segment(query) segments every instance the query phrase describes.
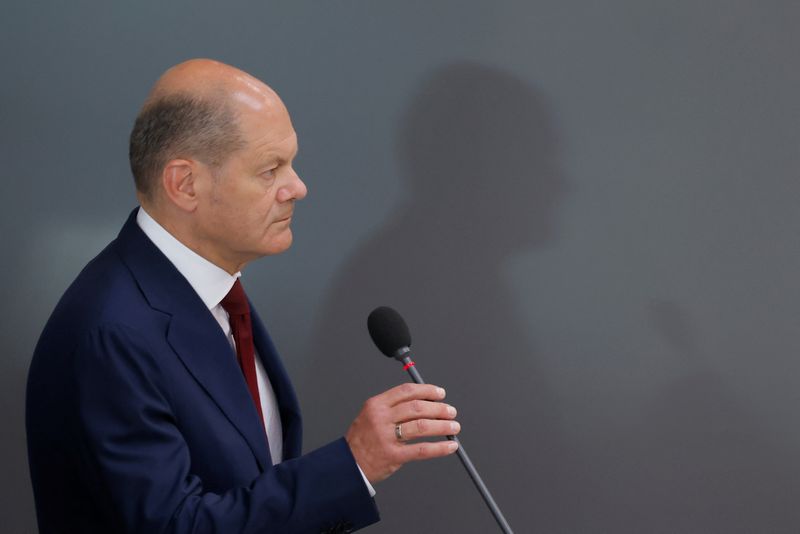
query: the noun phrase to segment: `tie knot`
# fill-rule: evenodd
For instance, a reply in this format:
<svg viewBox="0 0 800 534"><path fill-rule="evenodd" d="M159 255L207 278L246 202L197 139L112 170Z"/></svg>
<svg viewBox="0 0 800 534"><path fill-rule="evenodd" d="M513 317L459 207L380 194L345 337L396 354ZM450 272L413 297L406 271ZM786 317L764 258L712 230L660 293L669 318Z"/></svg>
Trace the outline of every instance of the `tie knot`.
<svg viewBox="0 0 800 534"><path fill-rule="evenodd" d="M247 298L240 280L239 281L238 277L231 289L226 296L222 299L221 304L229 315L242 315L249 314L249 306Z"/></svg>

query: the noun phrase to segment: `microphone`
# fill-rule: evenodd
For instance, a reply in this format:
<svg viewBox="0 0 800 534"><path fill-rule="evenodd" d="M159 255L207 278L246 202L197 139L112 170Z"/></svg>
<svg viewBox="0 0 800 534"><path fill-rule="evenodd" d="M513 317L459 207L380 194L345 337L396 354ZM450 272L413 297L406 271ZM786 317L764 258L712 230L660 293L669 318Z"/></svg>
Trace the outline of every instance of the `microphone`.
<svg viewBox="0 0 800 534"><path fill-rule="evenodd" d="M404 364L403 369L407 371L415 383L421 384L425 383L411 358L411 337L409 329L402 317L397 311L390 307L382 306L373 310L369 315L367 321L368 331L374 343L382 353L388 357L396 359ZM457 437L449 434L446 438L459 444L457 451L459 458L501 529L506 534L513 534L510 527Z"/></svg>

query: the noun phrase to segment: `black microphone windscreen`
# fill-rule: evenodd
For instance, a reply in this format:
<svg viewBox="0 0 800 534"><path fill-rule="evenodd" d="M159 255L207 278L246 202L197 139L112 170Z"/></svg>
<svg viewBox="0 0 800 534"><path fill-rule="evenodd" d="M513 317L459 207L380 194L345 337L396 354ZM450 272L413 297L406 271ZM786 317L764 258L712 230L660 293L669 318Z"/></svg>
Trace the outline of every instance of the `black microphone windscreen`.
<svg viewBox="0 0 800 534"><path fill-rule="evenodd" d="M389 357L395 357L398 350L406 347L410 347L411 343L411 339L410 332L407 325L399 313L391 307L382 306L373 310L368 317L367 324L369 333L373 341L382 353Z"/></svg>

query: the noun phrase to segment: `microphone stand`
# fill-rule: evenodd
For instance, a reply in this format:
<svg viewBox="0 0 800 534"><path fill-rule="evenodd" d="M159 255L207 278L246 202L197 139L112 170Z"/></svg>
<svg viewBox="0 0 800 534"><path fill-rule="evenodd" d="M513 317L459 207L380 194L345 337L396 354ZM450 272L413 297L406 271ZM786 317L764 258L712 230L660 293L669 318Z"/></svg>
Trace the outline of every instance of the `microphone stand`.
<svg viewBox="0 0 800 534"><path fill-rule="evenodd" d="M459 445L456 452L460 460L494 517L504 534L514 534L509 525L468 456L463 446L455 435L450 435L445 438L455 442ZM406 346L397 351L395 358L404 364L404 368L409 374L414 382L418 384L425 384L420 374L416 369L415 365L410 356L410 349Z"/></svg>

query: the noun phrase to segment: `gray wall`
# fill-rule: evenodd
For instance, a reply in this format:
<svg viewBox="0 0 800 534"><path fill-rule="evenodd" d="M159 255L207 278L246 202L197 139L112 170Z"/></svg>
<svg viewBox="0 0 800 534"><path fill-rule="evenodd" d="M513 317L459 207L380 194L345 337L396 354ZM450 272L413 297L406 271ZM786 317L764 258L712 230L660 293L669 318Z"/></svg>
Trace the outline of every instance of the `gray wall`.
<svg viewBox="0 0 800 534"><path fill-rule="evenodd" d="M126 158L128 130L150 84L167 66L189 57L208 56L235 64L266 80L284 96L300 136L299 168L311 193L298 209L291 252L250 265L245 280L294 377L306 415L306 447L314 447L342 434L365 398L405 379L400 367L379 355L366 337L365 316L375 305L392 304L408 317L422 374L447 388L464 424L463 441L517 532L719 533L800 531L799 351L800 195L799 3L788 1L589 1L459 2L252 2L20 3L4 6L0 22L0 138L3 258L0 379L3 421L0 522L7 533L36 531L25 454L23 419L24 380L32 349L53 304L84 263L115 235L135 200ZM493 532L492 521L455 458L408 466L376 488L383 519L373 532Z"/></svg>

